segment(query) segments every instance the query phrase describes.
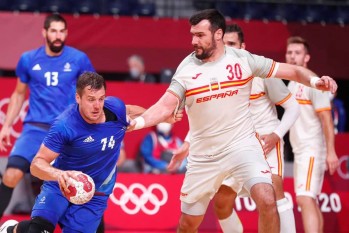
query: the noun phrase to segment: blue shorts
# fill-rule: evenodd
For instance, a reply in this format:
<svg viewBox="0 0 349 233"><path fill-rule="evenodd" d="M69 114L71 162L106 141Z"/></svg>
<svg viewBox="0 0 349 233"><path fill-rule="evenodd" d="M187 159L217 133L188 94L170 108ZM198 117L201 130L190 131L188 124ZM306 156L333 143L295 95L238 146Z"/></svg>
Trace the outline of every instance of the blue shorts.
<svg viewBox="0 0 349 233"><path fill-rule="evenodd" d="M62 195L57 182L45 182L40 193L37 197L32 212L31 217L41 217L51 222L55 227L58 222L64 233L69 232L95 233L97 229L107 205L108 196L94 196L88 203L81 205L76 205L72 204Z"/></svg>
<svg viewBox="0 0 349 233"><path fill-rule="evenodd" d="M24 124L23 129L20 136L19 137L16 141L10 154L10 157L13 156L21 157L28 161L30 164L31 162L38 151L43 141L45 136L47 135L49 128L49 127L45 128L36 126L31 124L32 123L28 123Z"/></svg>

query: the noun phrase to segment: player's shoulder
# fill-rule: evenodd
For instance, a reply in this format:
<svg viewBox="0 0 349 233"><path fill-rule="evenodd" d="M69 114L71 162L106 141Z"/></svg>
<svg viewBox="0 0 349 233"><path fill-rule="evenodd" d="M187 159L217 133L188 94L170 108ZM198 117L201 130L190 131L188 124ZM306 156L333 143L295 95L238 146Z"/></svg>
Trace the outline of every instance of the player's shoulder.
<svg viewBox="0 0 349 233"><path fill-rule="evenodd" d="M120 120L126 124L127 120L126 119L127 110L126 112L126 106L124 102L124 101L119 98L112 96L108 96L105 100L104 107L106 108L112 112L119 117Z"/></svg>
<svg viewBox="0 0 349 233"><path fill-rule="evenodd" d="M122 106L125 105L124 101L117 97L113 96L107 96L105 99L105 103L108 104L117 104Z"/></svg>
<svg viewBox="0 0 349 233"><path fill-rule="evenodd" d="M35 57L45 55L45 48L46 47L43 46L33 49L23 52L21 56L23 57L21 58L29 59L33 59Z"/></svg>
<svg viewBox="0 0 349 233"><path fill-rule="evenodd" d="M86 53L85 53L82 51L73 47L69 46L66 45L64 48L64 52L70 55L73 55L80 58L81 57L87 57Z"/></svg>
<svg viewBox="0 0 349 233"><path fill-rule="evenodd" d="M182 66L183 67L187 65L194 64L198 62L198 60L195 56L195 52L192 52L183 59L179 66L180 67Z"/></svg>
<svg viewBox="0 0 349 233"><path fill-rule="evenodd" d="M56 117L56 119L55 123L58 124L58 123L62 125L66 125L72 123L75 119L76 114L78 111L78 107L77 103L76 103L69 105L63 112Z"/></svg>
<svg viewBox="0 0 349 233"><path fill-rule="evenodd" d="M175 76L179 74L180 73L184 70L185 71L186 69L190 69L194 66L199 65L200 63L199 58L198 60L195 56L195 52L192 52L184 58L180 64L179 64L175 73Z"/></svg>
<svg viewBox="0 0 349 233"><path fill-rule="evenodd" d="M111 96L107 96L104 103L105 107L106 107L115 113L125 112L126 114L126 106L124 102L124 101L117 97Z"/></svg>
<svg viewBox="0 0 349 233"><path fill-rule="evenodd" d="M244 49L238 49L233 47L227 46L225 46L226 52L226 54L227 56L240 57L238 58L242 57L251 56L251 53Z"/></svg>

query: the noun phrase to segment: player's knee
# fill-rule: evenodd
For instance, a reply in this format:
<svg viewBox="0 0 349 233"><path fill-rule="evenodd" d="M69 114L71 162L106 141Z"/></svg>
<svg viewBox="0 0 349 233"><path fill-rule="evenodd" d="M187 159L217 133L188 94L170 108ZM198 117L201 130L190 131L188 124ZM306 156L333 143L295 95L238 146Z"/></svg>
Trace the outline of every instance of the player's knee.
<svg viewBox="0 0 349 233"><path fill-rule="evenodd" d="M233 212L233 206L228 205L230 206L229 207L221 205L220 206L214 205L214 209L215 213L219 220L220 219L225 219L230 216Z"/></svg>
<svg viewBox="0 0 349 233"><path fill-rule="evenodd" d="M2 180L4 184L8 187L14 188L20 182L24 175L23 171L19 170L21 169L13 168L7 168L3 176Z"/></svg>
<svg viewBox="0 0 349 233"><path fill-rule="evenodd" d="M223 185L219 188L219 189L217 193L216 193L213 202L214 200L214 207L220 209L232 209L234 205L234 201L237 195L230 187Z"/></svg>
<svg viewBox="0 0 349 233"><path fill-rule="evenodd" d="M178 228L179 232L197 232L199 226L202 220L203 216L193 216L182 213L182 215L181 215Z"/></svg>
<svg viewBox="0 0 349 233"><path fill-rule="evenodd" d="M30 221L29 228L27 231L27 233L39 233L37 232L53 233L55 228L55 227L52 223L45 219L40 217L35 217Z"/></svg>
<svg viewBox="0 0 349 233"><path fill-rule="evenodd" d="M297 196L296 199L297 205L301 208L306 206L310 206L314 204L312 203L316 203L315 199L311 198L313 197L305 196Z"/></svg>
<svg viewBox="0 0 349 233"><path fill-rule="evenodd" d="M232 212L232 211L234 204L234 197L221 195L216 197L215 197L213 201L214 207L216 214L227 216L229 216Z"/></svg>
<svg viewBox="0 0 349 233"><path fill-rule="evenodd" d="M274 191L272 186L268 184L257 184L256 187L253 187L254 191L254 200L256 203L257 207L261 212L261 210L265 210L272 211L272 210L276 211L276 200Z"/></svg>

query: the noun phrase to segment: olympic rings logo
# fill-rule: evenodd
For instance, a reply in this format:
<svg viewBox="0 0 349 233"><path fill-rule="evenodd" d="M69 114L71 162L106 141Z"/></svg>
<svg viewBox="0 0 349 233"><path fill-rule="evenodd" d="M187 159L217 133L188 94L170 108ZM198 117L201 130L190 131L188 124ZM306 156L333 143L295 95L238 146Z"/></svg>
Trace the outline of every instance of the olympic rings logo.
<svg viewBox="0 0 349 233"><path fill-rule="evenodd" d="M22 122L23 122L27 113L27 111L26 110L29 104L29 100L25 100L19 114L14 120L13 127L19 120ZM10 98L5 98L0 100L0 124L3 125L5 120L6 114L6 113L3 108L4 108L4 106L8 105L10 101ZM17 132L12 126L11 131L11 136L18 138L21 132Z"/></svg>
<svg viewBox="0 0 349 233"><path fill-rule="evenodd" d="M141 211L148 215L155 215L159 211L161 206L162 206L167 202L168 198L168 194L166 189L161 185L157 183L151 184L147 189L143 184L137 183L133 183L127 188L124 184L116 183L114 187L113 192L110 196L111 201L115 204L120 206L123 211L130 215L134 215ZM114 195L121 191L122 194L118 198ZM160 195L155 195L158 191ZM140 192L140 195L136 194Z"/></svg>
<svg viewBox="0 0 349 233"><path fill-rule="evenodd" d="M345 179L349 179L349 172L347 167L348 165L349 159L349 155L344 155L339 158L339 167L337 169L338 174L341 178Z"/></svg>

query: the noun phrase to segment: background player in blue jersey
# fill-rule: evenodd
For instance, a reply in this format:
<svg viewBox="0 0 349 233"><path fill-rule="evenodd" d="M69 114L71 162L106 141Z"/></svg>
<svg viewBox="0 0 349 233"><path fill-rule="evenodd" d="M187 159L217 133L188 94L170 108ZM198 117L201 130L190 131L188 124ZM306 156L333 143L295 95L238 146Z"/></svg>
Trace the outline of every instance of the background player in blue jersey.
<svg viewBox="0 0 349 233"><path fill-rule="evenodd" d="M64 18L56 13L45 18L42 34L45 40L45 45L39 48L23 53L17 65L16 72L18 79L15 89L11 97L5 121L0 132L0 151L7 151L6 146L10 146L10 135L11 127L15 119L19 114L25 100L27 89L30 89L28 113L24 121L22 134L17 140L10 154L7 166L0 188L0 219L10 200L14 189L29 169L30 163L38 150L53 121L69 104L74 103L75 89L76 81L79 75L86 71L95 71L91 63L86 54L74 48L65 45L67 34L67 24Z"/></svg>
<svg viewBox="0 0 349 233"><path fill-rule="evenodd" d="M128 125L126 113L132 118L136 115L137 107L127 106L118 98L105 96L106 90L106 85L103 77L93 72L86 72L79 77L77 84L76 103L68 107L62 114L58 116L44 140L30 167L32 174L45 181L41 192L38 196L32 211L31 220L20 222L14 232L28 232L32 233L43 232L53 232L57 222L63 228L63 232L77 232L90 233L95 232L105 209L106 209L108 196L112 192L116 178L116 163L118 159L121 145ZM74 178L79 171L91 176L95 182L97 195L88 202L82 205L71 204L62 194L60 189L67 190L67 185L70 177ZM8 227L7 232L12 232L13 227ZM13 223L13 219L8 222Z"/></svg>

